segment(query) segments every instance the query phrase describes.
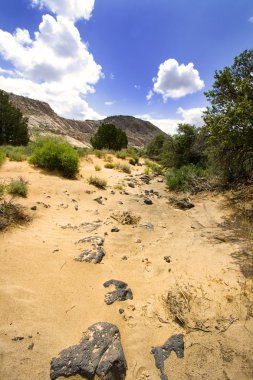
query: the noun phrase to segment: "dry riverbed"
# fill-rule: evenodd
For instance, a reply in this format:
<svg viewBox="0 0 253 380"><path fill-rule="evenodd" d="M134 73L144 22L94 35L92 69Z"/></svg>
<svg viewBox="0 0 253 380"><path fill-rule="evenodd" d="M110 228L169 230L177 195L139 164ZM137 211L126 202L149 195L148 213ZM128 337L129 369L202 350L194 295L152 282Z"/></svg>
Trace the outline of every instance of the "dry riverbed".
<svg viewBox="0 0 253 380"><path fill-rule="evenodd" d="M6 162L0 169L1 180L21 176L29 182L28 198L14 200L25 206L32 218L28 224L12 227L0 234L0 380L45 380L50 378L50 361L62 350L78 343L87 329L96 322L107 322L115 324L119 329L128 368L125 380L159 380L161 373L156 367L154 357L151 353L152 347L163 345L167 339L176 334L183 334L184 344L184 358L178 358L173 351L165 363L164 373L172 380L236 380L249 380L253 378L253 319L252 274L241 271L244 244L225 228L224 221L231 211L224 207L224 197L217 194L202 194L191 198L195 206L188 210L177 209L168 200L171 195L166 189L161 176L151 177L150 183L145 183L141 178L143 167L132 167L132 175L105 168L96 173L93 165L103 166L103 160L93 157L93 162L83 160L79 180L72 181L30 167L26 162ZM90 242L81 239L92 237L102 237L105 256L99 264L76 260ZM103 287L104 282L112 279L124 281L134 295L125 301L105 302L105 295L113 289ZM87 179L92 174L107 180L107 189L100 190L88 184ZM133 217L132 224L123 224L129 214ZM115 189L115 185L123 185L124 190ZM144 203L145 198L153 201Z"/></svg>

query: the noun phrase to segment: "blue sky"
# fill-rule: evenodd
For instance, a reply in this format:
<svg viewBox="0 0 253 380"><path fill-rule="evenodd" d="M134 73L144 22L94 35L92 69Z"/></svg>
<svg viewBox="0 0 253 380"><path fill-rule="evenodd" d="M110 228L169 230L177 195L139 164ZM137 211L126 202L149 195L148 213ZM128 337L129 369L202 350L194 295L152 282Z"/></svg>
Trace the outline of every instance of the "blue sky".
<svg viewBox="0 0 253 380"><path fill-rule="evenodd" d="M212 86L214 70L232 64L233 58L244 50L252 48L253 36L253 0L45 0L3 0L1 4L0 21L0 88L16 93L48 102L56 112L66 117L81 119L96 118L117 114L136 115L149 120L167 132L174 133L178 122L189 122L201 125L201 114L207 103L203 92Z"/></svg>

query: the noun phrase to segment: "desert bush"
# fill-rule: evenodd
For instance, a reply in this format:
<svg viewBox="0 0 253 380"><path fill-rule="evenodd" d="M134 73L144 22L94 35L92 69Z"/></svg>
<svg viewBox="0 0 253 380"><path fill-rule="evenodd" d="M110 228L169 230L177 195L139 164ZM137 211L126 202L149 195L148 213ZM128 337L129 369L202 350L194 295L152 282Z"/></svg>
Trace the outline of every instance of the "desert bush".
<svg viewBox="0 0 253 380"><path fill-rule="evenodd" d="M122 164L118 162L115 164L115 168L118 170L128 174L131 174L131 170L130 166L126 164Z"/></svg>
<svg viewBox="0 0 253 380"><path fill-rule="evenodd" d="M113 160L112 156L108 155L107 154L104 158L105 162L112 163L113 161Z"/></svg>
<svg viewBox="0 0 253 380"><path fill-rule="evenodd" d="M150 169L151 168L147 167L145 168L144 169L144 174L149 175L150 173Z"/></svg>
<svg viewBox="0 0 253 380"><path fill-rule="evenodd" d="M103 158L105 154L102 150L96 149L95 148L94 153L96 157L101 159L102 158Z"/></svg>
<svg viewBox="0 0 253 380"><path fill-rule="evenodd" d="M116 153L116 157L122 159L126 159L127 155L127 153L125 149L123 149L117 152Z"/></svg>
<svg viewBox="0 0 253 380"><path fill-rule="evenodd" d="M3 164L6 158L6 155L2 148L0 148L0 166Z"/></svg>
<svg viewBox="0 0 253 380"><path fill-rule="evenodd" d="M20 179L12 179L8 185L7 188L8 192L13 195L17 195L23 197L27 197L28 189L28 182L26 181L21 177L18 178Z"/></svg>
<svg viewBox="0 0 253 380"><path fill-rule="evenodd" d="M145 161L145 165L150 169L153 170L151 171L158 174L162 174L163 172L162 167L159 165L153 162L146 159Z"/></svg>
<svg viewBox="0 0 253 380"><path fill-rule="evenodd" d="M121 184L116 184L112 187L116 190L123 191L124 189L123 185Z"/></svg>
<svg viewBox="0 0 253 380"><path fill-rule="evenodd" d="M121 150L122 148L126 148L128 144L128 140L125 132L120 129L121 128L117 128L112 124L108 123L108 124L104 123L106 124L101 124L98 128L96 133L92 136L91 141L93 148L98 149L103 149L101 148L116 150L114 151Z"/></svg>
<svg viewBox="0 0 253 380"><path fill-rule="evenodd" d="M5 229L10 225L15 224L20 224L26 222L30 220L30 217L27 215L25 213L22 206L15 204L10 201L9 202L3 201L0 205L0 230L4 230Z"/></svg>
<svg viewBox="0 0 253 380"><path fill-rule="evenodd" d="M91 153L91 149L88 148L78 147L73 148L75 149L78 154L78 155L80 158L87 157L87 155Z"/></svg>
<svg viewBox="0 0 253 380"><path fill-rule="evenodd" d="M6 188L6 186L4 182L0 182L0 198L2 198L5 192Z"/></svg>
<svg viewBox="0 0 253 380"><path fill-rule="evenodd" d="M105 188L107 184L106 180L103 179L95 176L90 176L88 180L88 183L92 185L93 185L98 188L105 189Z"/></svg>
<svg viewBox="0 0 253 380"><path fill-rule="evenodd" d="M26 160L27 156L25 147L15 147L9 152L8 156L11 162L12 161L22 161Z"/></svg>
<svg viewBox="0 0 253 380"><path fill-rule="evenodd" d="M35 148L33 154L30 159L30 163L38 167L52 171L53 170L58 170L64 177L71 178L75 177L79 170L79 158L78 154L74 148L68 143L63 140L57 138L51 137L45 137L39 139L35 144Z"/></svg>
<svg viewBox="0 0 253 380"><path fill-rule="evenodd" d="M99 165L95 165L94 169L95 167L95 171L101 171L101 167Z"/></svg>
<svg viewBox="0 0 253 380"><path fill-rule="evenodd" d="M111 169L115 168L115 164L112 162L108 162L103 166L106 168Z"/></svg>
<svg viewBox="0 0 253 380"><path fill-rule="evenodd" d="M177 169L175 168L168 171L166 175L166 183L170 190L175 191L191 191L194 189L196 182L201 181L203 177L207 176L206 175L205 171L201 168L193 165L194 164L189 164L191 165L182 166L181 168Z"/></svg>

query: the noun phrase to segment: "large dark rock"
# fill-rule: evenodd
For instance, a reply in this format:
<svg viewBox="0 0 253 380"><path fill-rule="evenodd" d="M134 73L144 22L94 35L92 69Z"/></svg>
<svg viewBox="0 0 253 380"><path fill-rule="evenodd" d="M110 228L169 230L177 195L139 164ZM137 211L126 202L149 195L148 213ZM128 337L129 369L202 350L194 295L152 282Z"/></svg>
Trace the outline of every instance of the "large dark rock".
<svg viewBox="0 0 253 380"><path fill-rule="evenodd" d="M108 306L118 300L120 301L124 301L128 299L133 299L133 294L131 289L126 287L129 286L124 282L117 280L112 280L114 279L107 281L103 284L106 288L112 285L116 286L115 287L115 291L109 292L105 295L105 302Z"/></svg>
<svg viewBox="0 0 253 380"><path fill-rule="evenodd" d="M160 376L161 380L168 380L167 376L164 372L164 364L165 360L169 357L171 352L174 351L179 359L184 357L184 346L183 335L181 334L177 334L179 335L174 335L169 338L162 346L153 347L151 351L152 354L154 355L156 367L160 370L161 374Z"/></svg>
<svg viewBox="0 0 253 380"><path fill-rule="evenodd" d="M78 375L85 377L89 380L93 380L96 375L102 380L124 380L126 376L127 365L120 339L120 333L117 327L112 324L104 322L100 322L90 326L79 344L71 347L62 351L57 358L53 358L51 362L50 378L53 380L61 376L68 377Z"/></svg>

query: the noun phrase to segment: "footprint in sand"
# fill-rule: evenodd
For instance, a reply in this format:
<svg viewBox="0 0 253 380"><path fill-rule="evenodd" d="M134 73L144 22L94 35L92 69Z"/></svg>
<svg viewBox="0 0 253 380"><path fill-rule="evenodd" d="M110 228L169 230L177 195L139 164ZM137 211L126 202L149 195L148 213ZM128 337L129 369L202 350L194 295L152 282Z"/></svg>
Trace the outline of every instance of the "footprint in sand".
<svg viewBox="0 0 253 380"><path fill-rule="evenodd" d="M151 277L153 276L153 267L151 262L147 259L143 260L143 261L145 265L144 269L146 277L150 278Z"/></svg>

